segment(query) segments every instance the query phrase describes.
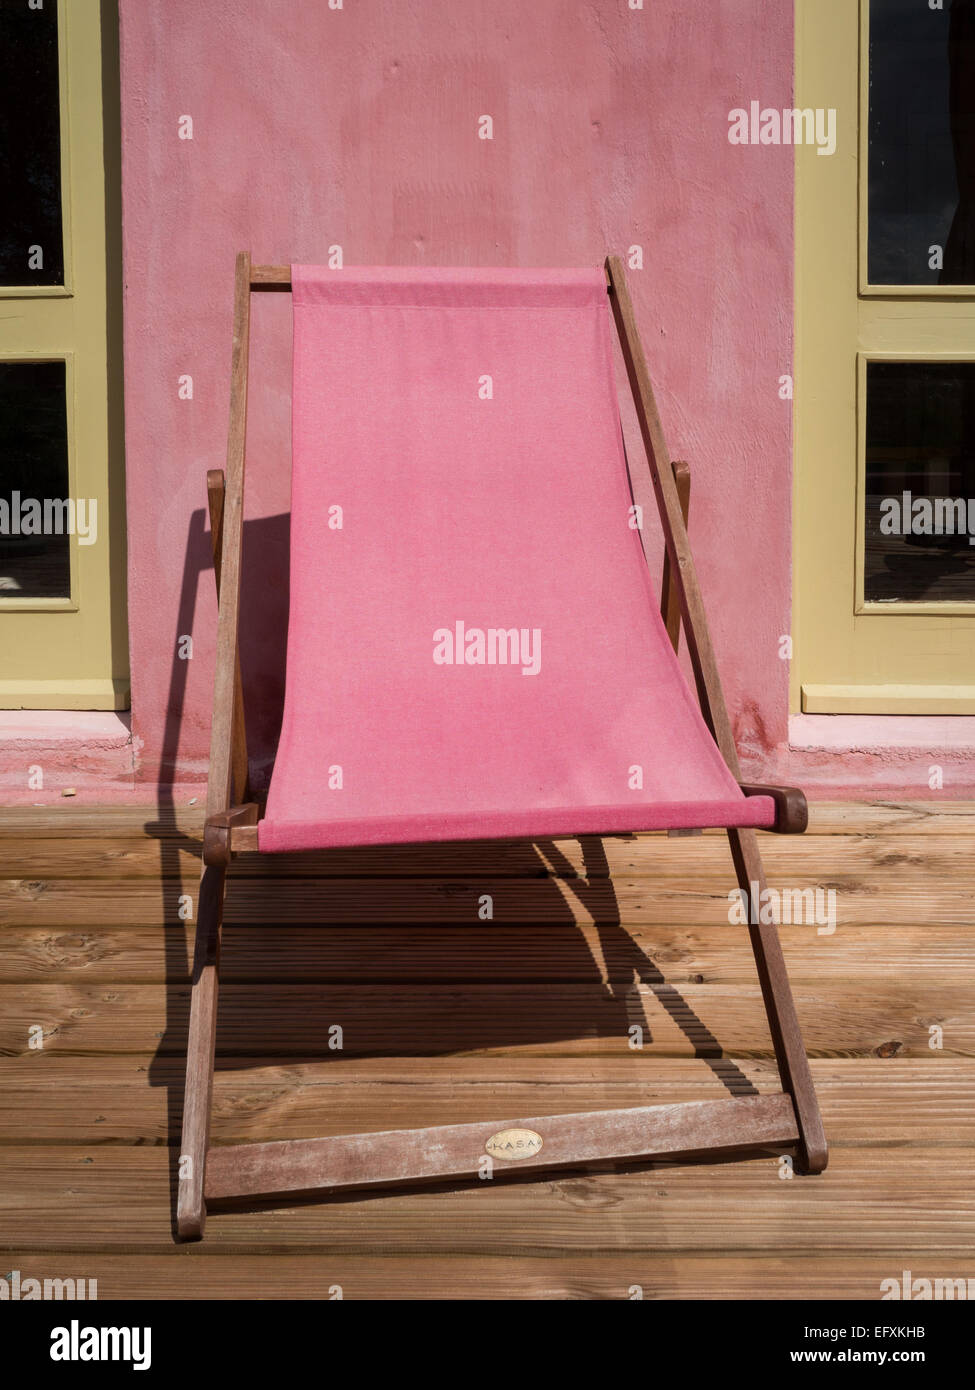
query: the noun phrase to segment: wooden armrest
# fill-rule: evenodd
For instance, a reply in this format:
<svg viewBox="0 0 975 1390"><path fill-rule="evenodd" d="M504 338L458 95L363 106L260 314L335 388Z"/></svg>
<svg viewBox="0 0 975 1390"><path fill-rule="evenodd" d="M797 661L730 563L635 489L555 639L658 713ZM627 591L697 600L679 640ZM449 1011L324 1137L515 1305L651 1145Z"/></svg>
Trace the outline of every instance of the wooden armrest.
<svg viewBox="0 0 975 1390"><path fill-rule="evenodd" d="M204 824L203 853L204 863L209 866L225 868L229 865L231 854L231 832L235 827L256 825L260 808L256 802L237 806L209 816Z"/></svg>
<svg viewBox="0 0 975 1390"><path fill-rule="evenodd" d="M808 824L808 805L804 794L800 789L787 787L751 784L739 784L742 792L746 797L757 796L769 796L775 801L775 821L771 829L774 833L793 834L805 832Z"/></svg>

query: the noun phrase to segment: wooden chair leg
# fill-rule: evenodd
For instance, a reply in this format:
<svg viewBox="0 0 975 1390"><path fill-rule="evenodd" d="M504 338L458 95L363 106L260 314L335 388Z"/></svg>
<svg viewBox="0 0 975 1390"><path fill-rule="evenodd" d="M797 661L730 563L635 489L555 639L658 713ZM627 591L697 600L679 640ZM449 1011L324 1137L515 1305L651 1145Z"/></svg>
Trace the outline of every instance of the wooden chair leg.
<svg viewBox="0 0 975 1390"><path fill-rule="evenodd" d="M817 1099L782 952L777 925L749 924L749 931L783 1090L789 1094L794 1104L800 1137L800 1164L805 1173L819 1173L827 1166L828 1150ZM753 915L751 905L753 885L759 898L767 885L755 830L728 830L730 845L739 885L747 901L749 921Z"/></svg>
<svg viewBox="0 0 975 1390"><path fill-rule="evenodd" d="M177 1234L184 1240L201 1239L206 1217L204 1193L205 1168L208 1148L215 1050L220 948L225 880L225 872L221 867L205 866L201 877L198 908L189 1027L177 1204Z"/></svg>

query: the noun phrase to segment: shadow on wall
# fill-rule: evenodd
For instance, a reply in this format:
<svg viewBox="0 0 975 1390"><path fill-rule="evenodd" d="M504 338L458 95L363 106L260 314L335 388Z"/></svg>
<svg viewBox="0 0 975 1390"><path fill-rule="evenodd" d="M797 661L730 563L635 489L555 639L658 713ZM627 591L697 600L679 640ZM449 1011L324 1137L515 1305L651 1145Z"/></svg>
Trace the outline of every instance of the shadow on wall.
<svg viewBox="0 0 975 1390"><path fill-rule="evenodd" d="M290 577L289 513L244 522L242 555L240 645L251 784L257 791L267 786L281 728L284 696ZM178 652L180 634L193 633L198 598L203 577L214 574L211 541L203 508L190 515L173 647ZM167 713L160 757L159 810L174 804L182 723L185 709L188 662L177 657L173 663L166 706Z"/></svg>
<svg viewBox="0 0 975 1390"><path fill-rule="evenodd" d="M612 1037L625 1056L631 1027L639 1026L645 1045L654 1041L639 986L651 986L658 1001L732 1096L757 1095L755 1086L723 1052L719 1041L623 926L603 843L599 837L582 837L583 874L554 842L479 841L460 845L391 846L238 859L228 875L222 946L216 1071L288 1065L288 1076L269 1075L258 1110L224 1111L214 1141L299 1137L273 1121L283 1103L301 1127L295 1066L330 1069L307 1082L352 1081L368 1057L420 1057L556 1044L570 1039ZM173 796L188 663L173 655L158 814L144 829L159 842L167 997L166 1025L149 1070L150 1085L166 1088L174 1223L201 840L182 831ZM242 624L242 667L248 735L258 752L250 768L259 777L272 765L283 709L288 604L289 516L244 522L242 610L261 613L261 625ZM191 516L175 632L191 632L201 578L213 569L210 536L202 509ZM498 919L488 924L471 915L486 882L491 882ZM330 1132L337 1119L324 1112L317 1133ZM332 1027L343 1029L343 1048L333 1051ZM402 1126L424 1122L403 1113ZM487 1091L485 1119L495 1118Z"/></svg>

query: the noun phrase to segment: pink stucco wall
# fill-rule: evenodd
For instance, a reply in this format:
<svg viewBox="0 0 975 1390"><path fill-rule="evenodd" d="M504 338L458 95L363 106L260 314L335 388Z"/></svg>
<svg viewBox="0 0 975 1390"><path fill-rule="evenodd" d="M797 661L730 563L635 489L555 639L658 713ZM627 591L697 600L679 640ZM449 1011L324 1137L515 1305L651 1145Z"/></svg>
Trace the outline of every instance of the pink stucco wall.
<svg viewBox="0 0 975 1390"><path fill-rule="evenodd" d="M645 266L629 276L672 452L692 462L692 534L731 712L751 770L800 771L841 786L836 753L788 752L788 666L778 658L778 638L791 629L791 407L777 396L779 375L792 371L792 150L729 145L727 112L756 98L770 106L792 105L792 5L761 0L648 0L642 10L617 0L351 0L333 10L326 0L121 0L125 294L125 384L133 739L139 780L187 785L206 777L215 613L203 517L205 471L223 463L226 436L234 253L244 247L262 262L321 261L339 243L347 264L598 265L608 251L642 246ZM248 613L243 655L255 769L259 781L272 755L282 688L287 589L290 303L285 295L254 298L244 597ZM493 116L494 140L478 139L478 117ZM194 636L192 660L176 655L183 634ZM193 400L178 399L182 375L193 378ZM183 116L192 117L193 140L178 138Z"/></svg>

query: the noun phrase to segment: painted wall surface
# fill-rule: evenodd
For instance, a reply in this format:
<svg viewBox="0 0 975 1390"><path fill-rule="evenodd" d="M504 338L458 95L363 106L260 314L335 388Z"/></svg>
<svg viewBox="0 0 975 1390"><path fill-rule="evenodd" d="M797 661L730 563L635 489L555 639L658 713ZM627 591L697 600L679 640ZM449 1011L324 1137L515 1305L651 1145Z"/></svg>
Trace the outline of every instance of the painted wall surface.
<svg viewBox="0 0 975 1390"><path fill-rule="evenodd" d="M639 10L620 0L350 0L337 10L324 0L121 0L125 294L125 382L133 735L139 779L186 784L206 777L216 609L203 508L206 469L223 464L226 437L234 254L246 247L257 262L323 261L337 244L346 264L599 265L607 252L642 247L643 267L628 274L671 451L692 466L691 535L732 717L749 772L801 773L814 784L917 783L914 753L870 755L847 775L835 750L788 750L788 667L778 654L791 609L791 405L778 394L792 357L793 152L789 147L730 145L728 114L736 106L791 106L793 63L792 5L764 0L654 0ZM254 769L260 785L272 758L282 697L288 574L290 301L286 295L262 295L253 307L242 655ZM630 408L623 406L630 457L641 458ZM478 138L484 115L493 120L493 140ZM193 638L192 660L178 656L185 636ZM180 399L184 377L192 377L192 399Z"/></svg>
<svg viewBox="0 0 975 1390"><path fill-rule="evenodd" d="M216 613L203 510L206 469L223 464L226 436L234 253L248 247L257 262L321 261L340 244L346 264L599 265L608 251L642 246L644 266L629 275L672 452L693 465L692 534L735 725L747 748L761 750L786 739L787 669L777 653L790 608L790 406L778 396L778 378L791 369L792 153L788 148L731 146L727 113L755 98L780 108L792 103L792 6L756 0L660 0L632 10L626 0L346 0L341 10L321 0L121 0L125 294L125 369L133 735L144 780L205 777ZM290 305L286 295L254 299L245 553L243 660L256 768L271 758L282 692L287 593ZM179 638L193 636L193 659L179 659ZM493 140L478 138L482 115L493 117ZM180 399L179 378L192 376L192 399ZM628 410L625 421L633 455L639 451ZM179 138L184 116L192 117L192 139Z"/></svg>

